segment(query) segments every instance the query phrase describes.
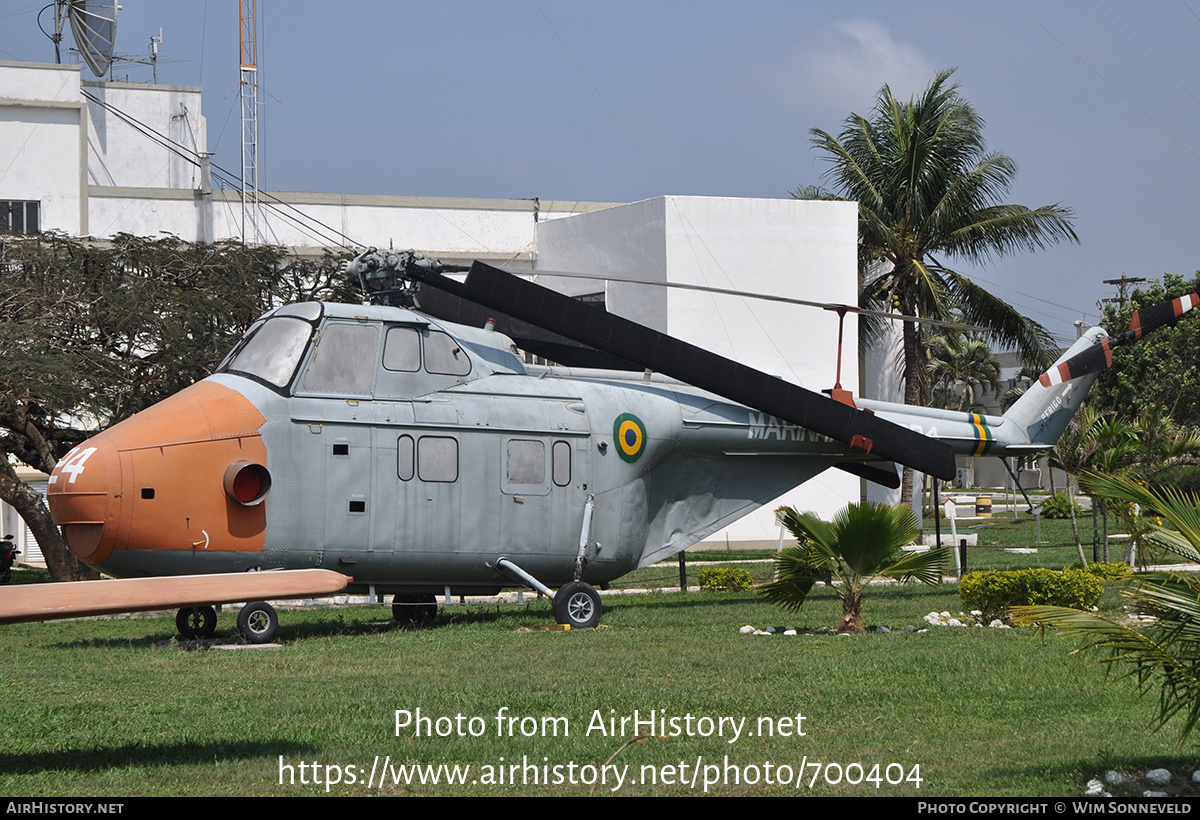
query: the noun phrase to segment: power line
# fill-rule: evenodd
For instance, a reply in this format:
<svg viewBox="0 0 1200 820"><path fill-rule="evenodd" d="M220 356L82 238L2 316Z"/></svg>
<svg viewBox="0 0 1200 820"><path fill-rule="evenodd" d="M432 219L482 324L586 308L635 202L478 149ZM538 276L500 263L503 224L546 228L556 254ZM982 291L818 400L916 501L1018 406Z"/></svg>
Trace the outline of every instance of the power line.
<svg viewBox="0 0 1200 820"><path fill-rule="evenodd" d="M286 219L312 238L320 242L350 249L364 245L334 228L307 214L272 194L260 194L272 202L263 204L282 218ZM126 112L84 90L80 90L83 96L116 116L138 132L168 151L197 166L202 164L195 151L165 136ZM240 188L241 178L215 163L210 164L219 173L215 174L221 181L235 188ZM329 233L323 235L305 223L306 221ZM294 211L298 216L285 213L284 208ZM330 241L331 237L345 241Z"/></svg>
<svg viewBox="0 0 1200 820"><path fill-rule="evenodd" d="M1014 0L1009 0L1015 6L1048 35L1086 67L1136 110L1179 146L1196 160L1200 162L1200 156L1185 144L1169 130L1155 119L1132 99L1118 88L1095 68L1038 20L1022 7Z"/></svg>

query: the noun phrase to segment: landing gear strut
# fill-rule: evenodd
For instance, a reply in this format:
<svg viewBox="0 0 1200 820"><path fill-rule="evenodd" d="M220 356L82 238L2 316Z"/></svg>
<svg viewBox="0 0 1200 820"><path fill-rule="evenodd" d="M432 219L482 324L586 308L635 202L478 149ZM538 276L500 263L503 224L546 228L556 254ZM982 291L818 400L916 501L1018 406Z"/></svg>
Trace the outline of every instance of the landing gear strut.
<svg viewBox="0 0 1200 820"><path fill-rule="evenodd" d="M594 627L598 625L602 611L600 596L594 587L578 579L578 572L582 566L577 564L577 579L564 585L555 593L527 572L505 557L497 561L496 568L518 578L552 600L552 607L557 623L567 625L575 629Z"/></svg>

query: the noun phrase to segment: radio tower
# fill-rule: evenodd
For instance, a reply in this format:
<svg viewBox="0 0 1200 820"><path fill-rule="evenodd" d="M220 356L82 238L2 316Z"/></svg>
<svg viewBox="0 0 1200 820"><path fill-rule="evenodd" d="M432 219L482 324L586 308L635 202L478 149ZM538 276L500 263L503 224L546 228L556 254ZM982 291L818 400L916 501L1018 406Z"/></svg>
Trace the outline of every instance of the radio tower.
<svg viewBox="0 0 1200 820"><path fill-rule="evenodd" d="M242 131L242 231L243 244L258 244L260 236L258 226L258 206L259 194L257 174L257 60L256 33L256 0L240 0L240 68Z"/></svg>

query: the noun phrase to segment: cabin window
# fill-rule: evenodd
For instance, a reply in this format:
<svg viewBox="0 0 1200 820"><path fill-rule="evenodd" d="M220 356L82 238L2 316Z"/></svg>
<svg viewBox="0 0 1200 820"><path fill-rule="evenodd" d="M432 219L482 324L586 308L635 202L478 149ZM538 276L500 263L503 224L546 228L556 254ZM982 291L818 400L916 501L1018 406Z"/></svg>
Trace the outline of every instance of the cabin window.
<svg viewBox="0 0 1200 820"><path fill-rule="evenodd" d="M508 484L531 485L542 485L545 481L545 446L541 441L532 440L510 439L506 445L506 476Z"/></svg>
<svg viewBox="0 0 1200 820"><path fill-rule="evenodd" d="M419 477L422 481L447 483L456 481L458 477L458 443L456 439L449 437L426 436L419 439L417 460Z"/></svg>
<svg viewBox="0 0 1200 820"><path fill-rule="evenodd" d="M319 337L311 359L302 380L302 389L307 392L343 395L370 395L375 368L378 333L375 326L343 323L326 324Z"/></svg>
<svg viewBox="0 0 1200 820"><path fill-rule="evenodd" d="M470 360L457 341L447 334L439 331L424 331L425 368L429 373L456 376L465 376L471 372Z"/></svg>
<svg viewBox="0 0 1200 820"><path fill-rule="evenodd" d="M414 440L411 436L403 435L398 438L397 447L397 471L399 479L406 481L412 480L414 473Z"/></svg>
<svg viewBox="0 0 1200 820"><path fill-rule="evenodd" d="M555 441L552 448L552 468L553 480L556 486L565 487L571 483L571 449L568 441Z"/></svg>
<svg viewBox="0 0 1200 820"><path fill-rule="evenodd" d="M385 340L383 359L383 364L386 370L404 372L417 372L420 368L420 336L417 328L409 327L393 327L388 329Z"/></svg>
<svg viewBox="0 0 1200 820"><path fill-rule="evenodd" d="M312 325L298 319L282 317L270 319L263 323L247 340L223 369L249 375L281 388L287 386L304 351L312 332Z"/></svg>

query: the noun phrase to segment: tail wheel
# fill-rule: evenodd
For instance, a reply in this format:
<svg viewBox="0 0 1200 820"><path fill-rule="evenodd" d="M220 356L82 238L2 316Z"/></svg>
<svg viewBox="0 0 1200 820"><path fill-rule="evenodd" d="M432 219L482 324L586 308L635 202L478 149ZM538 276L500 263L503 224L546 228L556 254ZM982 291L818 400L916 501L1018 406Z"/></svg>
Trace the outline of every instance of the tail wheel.
<svg viewBox="0 0 1200 820"><path fill-rule="evenodd" d="M215 633L217 617L215 608L211 606L200 606L198 607L184 607L179 610L176 617L176 624L180 637L186 640L201 638L211 638Z"/></svg>
<svg viewBox="0 0 1200 820"><path fill-rule="evenodd" d="M275 636L279 625L277 611L268 603L261 601L249 603L240 610L237 621L239 631L248 643L255 644L262 644L271 641Z"/></svg>
<svg viewBox="0 0 1200 820"><path fill-rule="evenodd" d="M395 594L393 598L392 611L396 622L405 625L422 625L430 623L435 619L437 610L436 597L432 594Z"/></svg>
<svg viewBox="0 0 1200 820"><path fill-rule="evenodd" d="M558 623L569 625L572 629L591 628L598 625L602 612L602 607L599 593L589 584L577 580L562 586L556 593L553 602L553 612Z"/></svg>

